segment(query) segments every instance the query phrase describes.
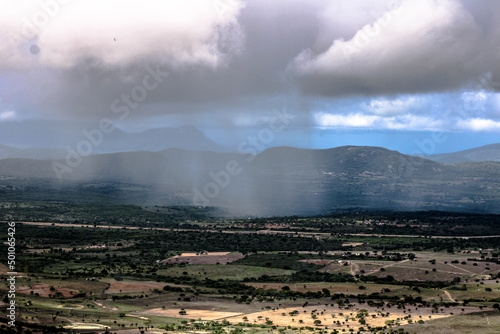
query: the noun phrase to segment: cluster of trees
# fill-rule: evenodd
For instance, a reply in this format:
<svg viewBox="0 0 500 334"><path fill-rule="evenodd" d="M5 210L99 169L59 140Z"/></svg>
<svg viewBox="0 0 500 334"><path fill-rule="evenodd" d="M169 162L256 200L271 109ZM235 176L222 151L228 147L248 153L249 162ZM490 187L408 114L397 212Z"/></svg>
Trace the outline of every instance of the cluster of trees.
<svg viewBox="0 0 500 334"><path fill-rule="evenodd" d="M492 214L462 213L438 211L419 211L415 212L403 211L372 211L355 210L351 212L335 213L330 215L316 216L307 218L294 216L289 217L255 218L235 221L227 229L242 230L259 230L270 224L274 226L279 226L280 230L289 231L308 231L315 230L339 235L351 233L361 233L365 232L378 234L382 234L431 235L462 236L500 234L500 228L498 224L500 215Z"/></svg>
<svg viewBox="0 0 500 334"><path fill-rule="evenodd" d="M200 224L190 224L185 221L205 221L209 223L216 220L211 218L219 214L218 208L207 207L203 208L186 206L152 207L143 207L134 205L112 204L102 204L110 201L87 203L80 203L83 201L67 202L68 198L63 202L41 202L20 200L16 202L0 204L0 220L30 221L45 222L81 223L93 224L137 226L148 227L192 228L201 229Z"/></svg>
<svg viewBox="0 0 500 334"><path fill-rule="evenodd" d="M19 239L33 247L54 247L116 242L127 240L132 245L122 251L149 251L153 249L165 254L171 251L198 251L202 249L208 251L239 251L245 253L261 251L279 251L283 250L296 251L323 251L341 249L343 240L333 239L319 239L296 236L281 236L262 234L242 234L220 233L197 231L164 231L145 229L141 230L67 227L52 226L49 228L37 226L25 226L18 233Z"/></svg>

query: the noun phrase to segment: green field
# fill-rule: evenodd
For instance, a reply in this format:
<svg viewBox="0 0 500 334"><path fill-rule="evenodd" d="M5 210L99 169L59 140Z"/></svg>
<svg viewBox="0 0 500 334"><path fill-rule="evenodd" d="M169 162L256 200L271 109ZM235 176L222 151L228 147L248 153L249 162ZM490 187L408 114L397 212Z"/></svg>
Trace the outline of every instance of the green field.
<svg viewBox="0 0 500 334"><path fill-rule="evenodd" d="M282 276L291 274L295 271L275 268L270 268L246 265L187 265L187 266L168 268L170 269L160 269L157 273L161 275L176 276L190 276L198 278L207 278L215 280L222 279L227 279L240 281L246 278L257 278L263 275Z"/></svg>
<svg viewBox="0 0 500 334"><path fill-rule="evenodd" d="M410 333L421 334L456 334L460 333L475 334L495 334L499 332L500 328L500 312L479 312L474 314L462 315L444 319L439 319L427 322L422 325L409 325L401 328Z"/></svg>

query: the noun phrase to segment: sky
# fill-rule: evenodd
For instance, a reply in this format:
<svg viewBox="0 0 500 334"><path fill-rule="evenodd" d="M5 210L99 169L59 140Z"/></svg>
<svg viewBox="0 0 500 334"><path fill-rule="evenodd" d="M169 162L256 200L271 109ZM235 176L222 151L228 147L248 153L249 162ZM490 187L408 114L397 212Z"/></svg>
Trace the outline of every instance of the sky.
<svg viewBox="0 0 500 334"><path fill-rule="evenodd" d="M117 127L127 131L138 132L157 127L195 126L216 142L234 148L250 137L259 138L263 147L283 145L313 148L325 148L346 145L364 145L381 146L407 153L423 155L454 151L499 142L500 120L500 2L485 0L355 0L351 1L333 0L165 0L161 1L95 0L58 0L16 1L0 0L0 123L39 119L97 123L108 118Z"/></svg>

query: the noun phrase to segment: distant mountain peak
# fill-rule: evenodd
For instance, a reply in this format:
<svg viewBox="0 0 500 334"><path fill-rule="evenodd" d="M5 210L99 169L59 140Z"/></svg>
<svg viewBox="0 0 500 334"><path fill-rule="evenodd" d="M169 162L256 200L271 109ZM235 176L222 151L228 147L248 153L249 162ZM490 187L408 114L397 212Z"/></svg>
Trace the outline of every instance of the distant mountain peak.
<svg viewBox="0 0 500 334"><path fill-rule="evenodd" d="M0 123L0 143L9 146L2 151L6 154L0 154L0 158L16 157L37 158L54 158L54 151L44 157L42 149L50 149L65 150L67 146L75 149L78 144L89 139L85 135L85 130L91 132L99 129L98 124L70 121L28 120L5 123ZM126 132L116 127L113 131L102 135L102 142L92 145L92 153L97 154L143 150L148 151L159 151L169 148L177 148L187 150L200 151L231 152L231 149L220 145L212 141L201 131L193 126L183 126L179 127L158 127L135 133ZM37 149L35 156L29 156L26 150L22 156L14 154L16 146L28 149ZM10 153L6 155L8 149Z"/></svg>
<svg viewBox="0 0 500 334"><path fill-rule="evenodd" d="M431 160L442 163L452 163L469 162L492 161L500 161L500 143L496 143L479 147L456 152L441 154L432 155L425 157Z"/></svg>

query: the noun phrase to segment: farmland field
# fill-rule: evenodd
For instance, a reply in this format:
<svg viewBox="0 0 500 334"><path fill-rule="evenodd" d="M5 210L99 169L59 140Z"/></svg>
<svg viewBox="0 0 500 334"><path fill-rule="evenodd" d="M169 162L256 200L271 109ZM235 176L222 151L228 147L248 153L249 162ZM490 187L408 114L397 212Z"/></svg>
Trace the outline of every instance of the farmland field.
<svg viewBox="0 0 500 334"><path fill-rule="evenodd" d="M180 314L181 309L164 309L158 308L140 312L144 315L149 315L166 317L188 319L214 320L221 320L227 318L236 316L241 315L241 313L229 312L223 312L206 310L202 310L190 309L184 314Z"/></svg>
<svg viewBox="0 0 500 334"><path fill-rule="evenodd" d="M242 254L236 253L233 254L229 252L212 252L210 253L202 254L190 253L186 253L163 260L161 263L171 263L169 264L177 263L200 264L227 264L238 260L244 257Z"/></svg>
<svg viewBox="0 0 500 334"><path fill-rule="evenodd" d="M406 333L432 333L442 327L444 332L468 327L472 333L495 332L500 318L500 238L464 239L408 237L375 237L371 234L350 236L321 233L315 218L286 218L296 222L282 225L270 219L241 225L256 227L242 234L230 229L222 233L211 224L207 230L201 220L194 229L145 229L123 228L116 224L113 228L91 228L84 224L20 224L18 238L27 242L21 244L17 258L23 271L17 279L18 314L25 329L37 330L39 324L82 331L108 330L122 334L143 330L147 333L192 332L220 334L220 330L253 333L277 331L291 334L305 330L332 333L377 331L382 334L401 329ZM303 229L304 233L260 233L259 224L283 232L287 228ZM342 227L351 226L359 233L361 219L348 218ZM4 284L0 289L5 304L8 285ZM220 226L234 228L235 222L220 221ZM243 244L253 250L240 251ZM270 243L273 238L279 241L276 245ZM193 250L196 243L204 246ZM190 239L189 247L182 246Z"/></svg>
<svg viewBox="0 0 500 334"><path fill-rule="evenodd" d="M158 271L159 274L171 276L187 276L207 278L216 280L221 279L229 279L240 280L244 278L257 278L263 275L290 275L295 271L275 268L267 268L255 266L235 265L226 266L216 265L210 265L194 264L184 267L175 267L167 269L163 269Z"/></svg>
<svg viewBox="0 0 500 334"><path fill-rule="evenodd" d="M110 280L102 280L110 285L106 290L106 293L112 294L117 293L148 292L153 289L157 288L158 289L162 289L165 285L164 283L152 281L135 281L131 280L117 281L112 279Z"/></svg>

